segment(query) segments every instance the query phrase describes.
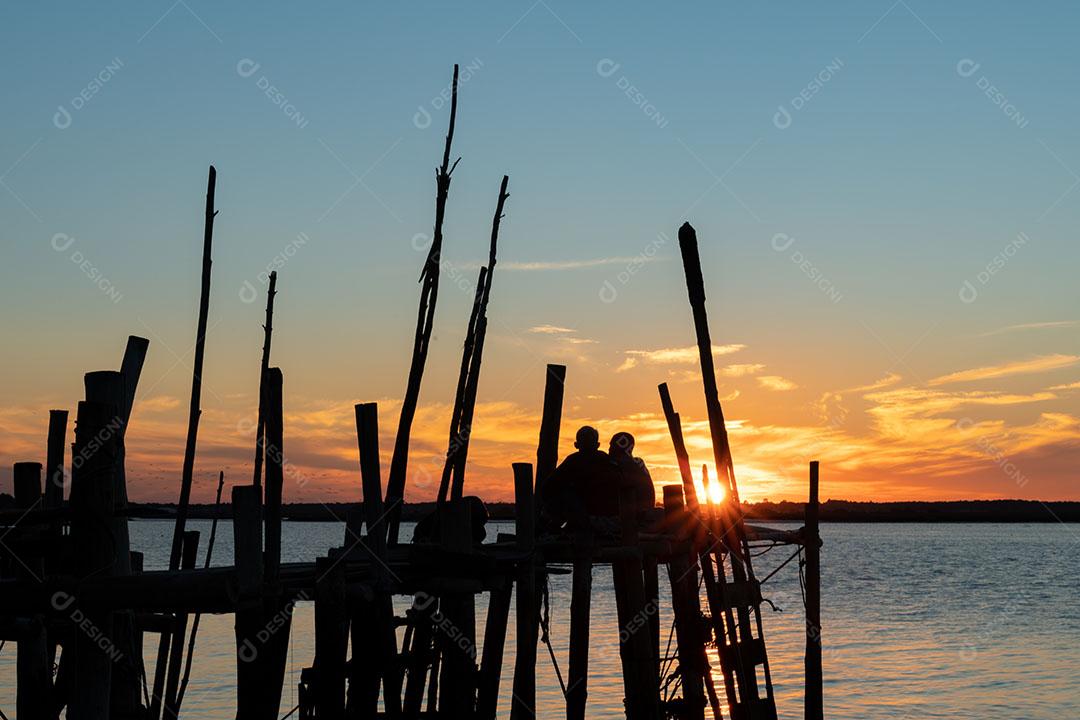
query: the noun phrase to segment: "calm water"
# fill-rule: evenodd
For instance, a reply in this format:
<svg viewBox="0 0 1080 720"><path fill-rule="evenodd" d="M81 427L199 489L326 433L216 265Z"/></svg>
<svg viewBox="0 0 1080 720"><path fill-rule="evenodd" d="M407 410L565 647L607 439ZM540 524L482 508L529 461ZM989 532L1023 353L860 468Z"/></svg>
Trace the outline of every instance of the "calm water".
<svg viewBox="0 0 1080 720"><path fill-rule="evenodd" d="M1054 719L1080 718L1080 527L1056 525L945 525L823 525L823 608L826 716L830 718L961 718ZM780 612L765 611L766 633L781 718L801 718L803 619L797 575L793 562L763 587ZM182 714L185 718L221 718L233 714L234 644L231 616L203 617L193 675ZM609 569L595 570L589 690L590 717L619 717L622 713L616 615ZM343 526L330 523L287 523L284 528L284 561L309 560L342 542ZM300 669L314 657L312 605L300 604L294 618L287 686L283 692L282 714L294 706ZM131 525L132 546L145 552L148 570L165 566L172 522L135 520ZM566 672L569 612L569 576L551 577L551 640L561 667ZM541 645L538 656L538 718L564 718L561 692L546 649ZM0 709L14 719L15 648L10 643L0 655ZM512 610L500 710L507 714L514 655ZM221 524L213 564L232 564L231 527ZM789 556L780 547L755 562L759 578ZM662 603L663 643L670 627L669 605ZM157 642L146 642L147 666L151 669ZM208 538L209 522L194 521L190 525ZM481 601L477 620L484 618Z"/></svg>

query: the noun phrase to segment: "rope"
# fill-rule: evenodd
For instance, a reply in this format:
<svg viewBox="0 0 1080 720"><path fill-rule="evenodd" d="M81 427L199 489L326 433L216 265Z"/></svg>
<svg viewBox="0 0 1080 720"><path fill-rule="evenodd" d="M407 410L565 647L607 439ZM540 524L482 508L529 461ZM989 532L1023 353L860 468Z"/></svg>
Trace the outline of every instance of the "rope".
<svg viewBox="0 0 1080 720"><path fill-rule="evenodd" d="M547 647L564 699L567 697L567 689L555 654L549 638L550 604L549 605L550 587L550 576L545 579L542 598L543 602L543 610L540 620L540 624L542 632L541 639Z"/></svg>
<svg viewBox="0 0 1080 720"><path fill-rule="evenodd" d="M802 550L801 545L791 556L777 567L764 578L759 584L763 585L780 570L797 557L801 556ZM800 575L801 573L801 566L802 564L800 560Z"/></svg>

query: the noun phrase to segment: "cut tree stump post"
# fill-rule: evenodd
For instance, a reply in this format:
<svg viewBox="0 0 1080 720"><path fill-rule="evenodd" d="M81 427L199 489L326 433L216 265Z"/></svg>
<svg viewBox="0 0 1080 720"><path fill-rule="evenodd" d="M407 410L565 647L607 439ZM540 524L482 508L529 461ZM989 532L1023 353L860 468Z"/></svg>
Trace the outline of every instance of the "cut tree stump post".
<svg viewBox="0 0 1080 720"><path fill-rule="evenodd" d="M45 509L55 509L60 508L63 502L65 485L64 466L66 431L68 416L67 410L50 410L47 444L47 461L45 469L44 504Z"/></svg>
<svg viewBox="0 0 1080 720"><path fill-rule="evenodd" d="M113 575L117 560L110 525L114 511L115 474L118 457L118 434L122 426L117 406L83 400L78 406L73 453L71 494L73 566L85 576ZM95 629L96 633L76 632L74 646L73 691L69 700L67 716L70 720L106 720L110 718L110 694L114 657L119 651L112 641L113 633L112 611L83 602L77 596L64 599L82 612L86 623Z"/></svg>

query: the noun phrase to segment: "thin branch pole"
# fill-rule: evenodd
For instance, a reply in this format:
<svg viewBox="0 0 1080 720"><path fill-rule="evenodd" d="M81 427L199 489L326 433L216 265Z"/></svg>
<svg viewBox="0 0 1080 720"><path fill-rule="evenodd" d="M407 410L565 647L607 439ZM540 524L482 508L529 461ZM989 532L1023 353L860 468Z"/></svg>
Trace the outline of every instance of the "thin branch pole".
<svg viewBox="0 0 1080 720"><path fill-rule="evenodd" d="M459 440L453 460L453 480L451 498L457 500L463 496L464 473L473 421L487 325L487 311L494 274L499 230L506 199L510 196L507 192L508 176L503 176L501 183L495 212L493 217L489 253L488 271L475 328L475 342L470 363L470 370L463 403L459 429Z"/></svg>
<svg viewBox="0 0 1080 720"><path fill-rule="evenodd" d="M488 269L483 265L480 269L467 331L463 347L462 357L450 424L448 445L437 498L438 503L441 507L445 502L449 491L453 462L460 436L460 421L470 373L472 356L475 345L476 327L484 292L484 287L487 277Z"/></svg>
<svg viewBox="0 0 1080 720"><path fill-rule="evenodd" d="M397 543L406 479L409 443L412 423L415 415L433 324L438 290L445 209L452 172L460 159L451 166L449 161L456 118L459 67L455 63L452 85L451 108L442 164L436 171L437 189L435 222L432 241L420 279L422 285L412 357L406 391L401 410L387 484L386 503L388 510L388 539L391 544Z"/></svg>
<svg viewBox="0 0 1080 720"><path fill-rule="evenodd" d="M197 633L199 628L201 613L196 613L193 620L182 679L177 695L175 706L177 714L179 713L187 686L190 678ZM216 493L215 509L210 532L204 565L204 569L210 568L212 555L214 547L224 481L224 472L219 470L219 481Z"/></svg>
<svg viewBox="0 0 1080 720"><path fill-rule="evenodd" d="M261 488L265 438L265 387L267 371L269 367L272 333L272 319L277 276L276 271L272 271L269 276L269 280L264 331L264 342L260 367L259 394L259 401L257 419L256 446L254 462L253 485Z"/></svg>
<svg viewBox="0 0 1080 720"><path fill-rule="evenodd" d="M216 182L216 169L210 165L206 199L200 304L197 330L187 435L182 473L180 493L170 554L169 570L177 570L180 564L194 469L194 460L200 415L201 389L211 279L213 226L216 213L214 206ZM155 720L159 719L165 683L170 641L170 633L162 633L160 638L149 718Z"/></svg>

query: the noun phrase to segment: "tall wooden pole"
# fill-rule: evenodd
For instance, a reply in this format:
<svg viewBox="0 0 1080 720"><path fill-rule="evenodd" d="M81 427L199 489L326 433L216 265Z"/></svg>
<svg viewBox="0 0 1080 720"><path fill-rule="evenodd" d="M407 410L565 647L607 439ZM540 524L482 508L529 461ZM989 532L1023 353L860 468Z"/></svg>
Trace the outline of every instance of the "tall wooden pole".
<svg viewBox="0 0 1080 720"><path fill-rule="evenodd" d="M543 485L558 465L558 450L566 372L566 367L562 365L550 364L547 367L540 431L538 443L536 467L536 495L542 498Z"/></svg>
<svg viewBox="0 0 1080 720"><path fill-rule="evenodd" d="M437 189L435 220L432 240L421 277L422 286L412 355L406 391L401 410L387 484L386 495L388 518L388 539L391 544L397 544L406 478L411 428L416 409L432 331L439 284L444 217L451 175L458 162L449 165L457 109L458 67L455 63L454 68L449 125L445 143L442 164L436 171Z"/></svg>
<svg viewBox="0 0 1080 720"><path fill-rule="evenodd" d="M276 271L272 271L269 276L269 281L264 329L264 342L260 366L259 383L259 394L253 479L253 485L261 488L263 459L265 452L264 444L265 428L265 397L266 375L269 367L272 333L272 319L277 276Z"/></svg>
<svg viewBox="0 0 1080 720"><path fill-rule="evenodd" d="M201 391L211 280L213 224L216 213L214 207L216 183L216 168L209 166L204 228L201 287L187 433L182 471L181 484L170 554L169 570L177 570L180 565L193 477L198 428L201 411ZM163 698L169 652L170 635L162 632L159 644L151 702L149 720L158 720Z"/></svg>
<svg viewBox="0 0 1080 720"><path fill-rule="evenodd" d="M809 497L805 512L806 592L806 637L804 715L806 720L823 720L823 679L821 629L819 502L819 462L813 460L810 464Z"/></svg>
<svg viewBox="0 0 1080 720"><path fill-rule="evenodd" d="M487 312L496 261L498 235L505 203L509 196L507 191L508 177L503 175L493 220L489 249L488 271L484 286L475 329L475 341L473 349L460 422L459 433L460 438L453 461L453 481L451 499L458 500L463 497L464 474L472 428L487 327Z"/></svg>
<svg viewBox="0 0 1080 720"><path fill-rule="evenodd" d="M754 578L741 517L741 505L734 473L725 421L719 398L705 300L704 284L695 229L686 222L680 228L678 235L697 339L704 391L716 470L725 479L727 494L723 507L724 526L721 530L731 559L732 574L735 582L744 582ZM737 666L742 703L747 708L751 718L756 717L754 707L759 696L756 672L741 656ZM752 638L750 610L740 606L737 611L740 637L745 640ZM768 687L769 672L767 659L763 664Z"/></svg>

